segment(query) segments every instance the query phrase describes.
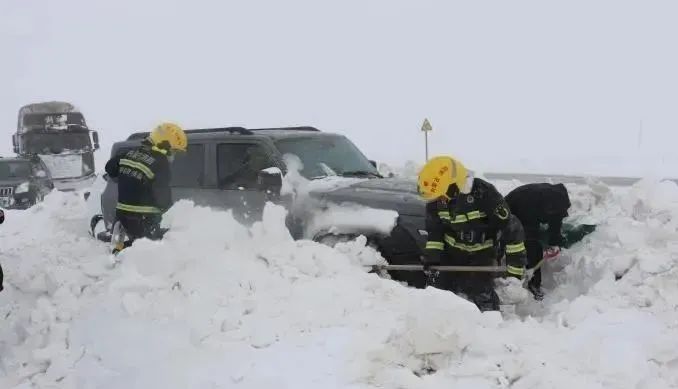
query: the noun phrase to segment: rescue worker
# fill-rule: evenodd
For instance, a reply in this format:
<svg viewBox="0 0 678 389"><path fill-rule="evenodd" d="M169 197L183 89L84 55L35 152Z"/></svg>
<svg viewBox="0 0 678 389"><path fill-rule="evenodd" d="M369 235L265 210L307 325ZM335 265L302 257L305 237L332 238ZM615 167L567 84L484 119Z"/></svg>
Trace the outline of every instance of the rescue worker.
<svg viewBox="0 0 678 389"><path fill-rule="evenodd" d="M131 245L136 239L145 238L156 240L161 238L164 232L159 228L162 215L172 204L171 190L169 185L171 177L170 166L174 153L179 152L185 152L187 147L187 136L181 127L172 123L162 123L152 130L148 137L142 141L141 146L116 156L107 162L105 169L109 176L118 180L118 203L116 207L116 223L113 233L114 254ZM126 235L129 239L125 242L121 235ZM120 227L124 228L124 233L120 232Z"/></svg>
<svg viewBox="0 0 678 389"><path fill-rule="evenodd" d="M516 215L521 222L525 233L525 244L527 252L527 268L535 271L528 283L528 288L537 300L541 300L544 295L541 287L542 283L541 267L544 260L557 256L563 244L563 238L561 232L563 219L568 216L568 210L571 205L567 189L563 184L535 183L518 187L509 193L506 198L512 213ZM540 239L540 224L548 224L548 246L544 248Z"/></svg>
<svg viewBox="0 0 678 389"><path fill-rule="evenodd" d="M428 203L426 209L426 226L428 237L425 252L421 260L426 270L432 265L481 266L494 266L499 253L500 242L505 246L508 275L522 280L525 272L525 250L522 227L517 218L511 214L509 208L501 194L487 181L477 178L458 161L450 157L442 156L431 159L422 169L418 178L418 189L420 194ZM441 271L437 276L432 286L463 294L482 311L499 310L499 298L494 288L495 273L485 272L447 272Z"/></svg>

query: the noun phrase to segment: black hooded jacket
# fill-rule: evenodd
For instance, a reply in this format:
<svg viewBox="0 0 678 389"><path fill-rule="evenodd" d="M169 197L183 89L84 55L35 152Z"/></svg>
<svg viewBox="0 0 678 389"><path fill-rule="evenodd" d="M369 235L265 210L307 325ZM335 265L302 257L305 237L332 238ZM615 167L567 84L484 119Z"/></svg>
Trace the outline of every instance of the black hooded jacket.
<svg viewBox="0 0 678 389"><path fill-rule="evenodd" d="M567 189L563 184L534 183L521 186L510 192L505 198L510 208L512 214L516 215L523 225L525 235L527 239L538 239L539 229L540 224L548 224L549 245L559 246L562 245L562 240L561 231L563 219L568 216L568 210L571 205Z"/></svg>

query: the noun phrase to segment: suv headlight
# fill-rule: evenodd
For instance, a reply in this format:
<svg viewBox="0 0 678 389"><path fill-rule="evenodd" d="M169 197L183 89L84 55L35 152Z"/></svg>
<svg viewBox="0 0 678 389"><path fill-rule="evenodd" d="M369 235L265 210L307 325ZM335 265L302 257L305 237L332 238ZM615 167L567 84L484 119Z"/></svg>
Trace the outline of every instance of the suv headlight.
<svg viewBox="0 0 678 389"><path fill-rule="evenodd" d="M22 183L16 187L14 192L18 194L28 192L30 189L30 184L29 182L25 182L23 183Z"/></svg>

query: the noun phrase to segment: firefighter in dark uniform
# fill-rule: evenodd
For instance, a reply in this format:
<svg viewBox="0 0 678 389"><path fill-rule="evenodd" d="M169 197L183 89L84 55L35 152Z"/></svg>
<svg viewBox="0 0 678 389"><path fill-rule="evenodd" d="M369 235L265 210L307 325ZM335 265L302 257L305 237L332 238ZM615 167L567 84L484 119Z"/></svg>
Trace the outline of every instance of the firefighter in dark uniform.
<svg viewBox="0 0 678 389"><path fill-rule="evenodd" d="M170 165L174 152L185 152L187 147L187 136L181 127L172 123L163 123L156 127L142 143L140 147L130 150L111 159L106 165L105 169L109 176L117 179L118 187L118 202L116 208L116 222L113 234L113 254L117 253L125 247L129 247L136 239L145 238L156 240L161 238L163 233L159 227L162 215L172 204L171 190L169 185L171 177ZM125 242L124 235L128 238Z"/></svg>
<svg viewBox="0 0 678 389"><path fill-rule="evenodd" d="M428 239L422 261L425 269L432 265L483 266L494 266L499 255L501 245L505 249L508 275L522 280L525 273L526 258L522 227L516 217L512 215L504 199L491 183L478 178L474 178L460 162L450 157L437 157L430 160L423 168L419 175L418 183L419 194L427 201L426 214L426 225ZM433 286L459 294L463 294L483 311L492 310L499 310L500 300L494 288L495 273L485 272L442 272L437 275Z"/></svg>
<svg viewBox="0 0 678 389"><path fill-rule="evenodd" d="M537 300L543 299L541 266L544 260L558 255L563 243L563 238L561 232L563 219L568 216L568 210L571 205L567 189L563 184L535 183L521 186L510 192L506 197L512 213L516 215L523 225L525 236L525 242L527 253L527 269L534 269L534 274L528 282L528 288ZM540 239L540 224L548 224L548 246L544 248Z"/></svg>

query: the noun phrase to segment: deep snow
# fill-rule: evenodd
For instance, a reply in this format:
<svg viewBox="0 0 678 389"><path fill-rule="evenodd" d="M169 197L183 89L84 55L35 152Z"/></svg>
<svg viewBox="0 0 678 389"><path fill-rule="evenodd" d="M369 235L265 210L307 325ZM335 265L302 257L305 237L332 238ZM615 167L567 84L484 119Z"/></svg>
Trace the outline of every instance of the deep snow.
<svg viewBox="0 0 678 389"><path fill-rule="evenodd" d="M365 272L362 266L382 260L362 239L332 248L308 241L293 241L284 226L284 209L268 205L263 221L248 228L236 223L228 212L219 212L180 202L168 214L165 221L172 229L162 242L140 241L113 261L106 245L87 236L87 210L82 200L73 194L55 193L29 211L9 211L0 231L3 247L0 258L6 273L6 290L0 294L0 388L451 388L668 388L678 386L678 243L678 188L675 184L644 181L631 188L613 189L598 185L570 187L574 216L601 223L598 230L547 268L545 282L549 294L538 304L513 283L501 288L501 295L518 303L503 313L480 313L473 305L450 293L433 289L415 290ZM506 182L496 185L505 192L518 183Z"/></svg>

